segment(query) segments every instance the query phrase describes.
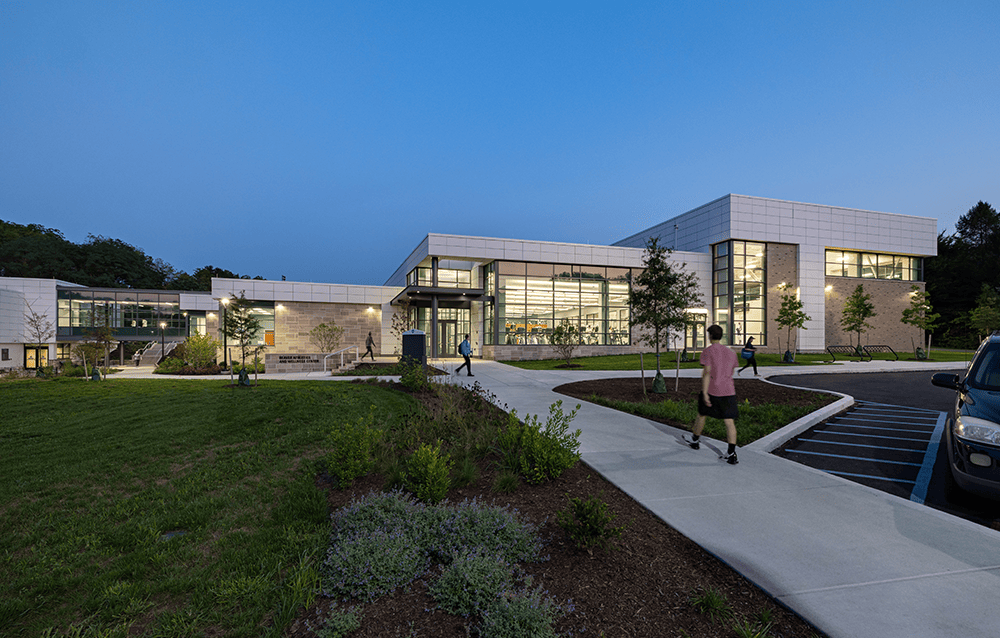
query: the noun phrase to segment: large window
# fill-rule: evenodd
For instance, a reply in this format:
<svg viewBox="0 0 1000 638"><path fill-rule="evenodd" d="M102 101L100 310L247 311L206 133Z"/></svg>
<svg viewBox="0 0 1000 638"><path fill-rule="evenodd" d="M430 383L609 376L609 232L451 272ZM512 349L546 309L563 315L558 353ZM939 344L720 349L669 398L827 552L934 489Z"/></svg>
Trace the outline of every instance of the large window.
<svg viewBox="0 0 1000 638"><path fill-rule="evenodd" d="M628 289L630 269L516 262L495 262L485 269L487 295L492 292L495 280L495 307L486 309L484 315L487 343L491 343L494 314L499 325L498 345L549 345L553 329L563 323L570 323L580 330L582 343L588 345L630 345Z"/></svg>
<svg viewBox="0 0 1000 638"><path fill-rule="evenodd" d="M758 242L734 241L713 245L713 312L717 323L725 328L725 343L741 345L750 337L754 337L757 346L766 346L766 244Z"/></svg>
<svg viewBox="0 0 1000 638"><path fill-rule="evenodd" d="M160 326L164 323L164 337L185 338L189 335L189 325L193 324L204 326L204 313L187 313L180 310L178 293L126 290L116 291L83 289L60 289L57 293L57 334L62 337L85 336L95 327L110 326L116 337L146 337L151 339L160 337Z"/></svg>
<svg viewBox="0 0 1000 638"><path fill-rule="evenodd" d="M438 268L438 276L437 287L444 288L472 288L471 270L466 270ZM407 278L407 286L423 286L430 287L434 286L433 279L433 270L429 267L418 267L408 273Z"/></svg>
<svg viewBox="0 0 1000 638"><path fill-rule="evenodd" d="M826 250L826 276L851 277L912 281L922 281L922 258L891 254L835 250Z"/></svg>

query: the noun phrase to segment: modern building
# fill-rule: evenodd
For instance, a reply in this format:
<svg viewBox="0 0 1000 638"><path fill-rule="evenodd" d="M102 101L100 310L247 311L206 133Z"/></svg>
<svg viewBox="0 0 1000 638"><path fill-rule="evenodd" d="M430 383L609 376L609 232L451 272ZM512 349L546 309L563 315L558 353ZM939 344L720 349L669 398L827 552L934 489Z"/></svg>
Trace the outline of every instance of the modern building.
<svg viewBox="0 0 1000 638"><path fill-rule="evenodd" d="M565 321L577 325L583 336L579 355L632 353L647 350L637 342L638 330L630 325L629 283L642 270L645 244L651 236L673 251L671 259L698 277L702 287L703 306L689 309L690 323L677 341L690 350L704 347L704 328L713 322L724 326L729 342L740 343L751 335L763 351L784 351L789 339L776 321L782 294L797 294L811 320L790 336L798 351L815 352L851 341L839 326L845 301L859 284L872 297L877 314L865 336L866 342L908 351L920 331L899 322L913 286L923 290L923 259L937 255L936 219L769 199L730 194L608 246L435 234L428 234L382 286L214 278L211 293L83 288L67 281L0 278L0 344L4 358L0 367L32 367L49 359L68 356L71 344L83 338L93 322L108 321L121 340L181 339L193 333L218 334L228 299L244 295L263 326L258 345L264 346L267 369L274 371L324 369L324 356L310 340L309 332L319 324L334 322L345 330L341 345L360 348L371 331L379 353L390 355L399 351L399 326L405 324L426 332L429 357L457 357L458 343L469 333L476 353L495 360L553 358L548 338L554 328ZM24 317L29 306L35 313L56 318L55 332L46 349L33 346ZM223 355L231 361L234 345L226 342Z"/></svg>

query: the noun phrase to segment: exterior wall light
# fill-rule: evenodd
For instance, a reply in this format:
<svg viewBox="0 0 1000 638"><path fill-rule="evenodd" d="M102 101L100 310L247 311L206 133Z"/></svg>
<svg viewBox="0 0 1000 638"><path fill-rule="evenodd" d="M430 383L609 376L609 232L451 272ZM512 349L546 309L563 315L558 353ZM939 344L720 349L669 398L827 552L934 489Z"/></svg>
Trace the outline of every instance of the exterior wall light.
<svg viewBox="0 0 1000 638"><path fill-rule="evenodd" d="M833 286L832 285L828 285L825 287L825 291L827 292L831 292L833 288Z"/></svg>

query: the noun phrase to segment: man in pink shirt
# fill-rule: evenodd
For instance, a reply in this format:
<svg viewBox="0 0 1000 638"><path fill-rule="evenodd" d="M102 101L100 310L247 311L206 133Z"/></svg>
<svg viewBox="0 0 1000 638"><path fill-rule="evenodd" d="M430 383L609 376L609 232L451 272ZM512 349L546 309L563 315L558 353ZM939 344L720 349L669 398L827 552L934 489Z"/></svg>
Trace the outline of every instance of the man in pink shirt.
<svg viewBox="0 0 1000 638"><path fill-rule="evenodd" d="M720 458L733 465L737 464L736 446L737 436L734 419L738 417L738 410L733 373L738 364L738 358L734 352L720 343L723 336L723 329L717 325L712 325L707 330L712 344L701 353L700 362L703 367L702 380L702 390L699 396L698 411L691 437L683 437L692 449L700 449L700 436L705 424L706 417L722 419L725 425L728 445L727 453Z"/></svg>

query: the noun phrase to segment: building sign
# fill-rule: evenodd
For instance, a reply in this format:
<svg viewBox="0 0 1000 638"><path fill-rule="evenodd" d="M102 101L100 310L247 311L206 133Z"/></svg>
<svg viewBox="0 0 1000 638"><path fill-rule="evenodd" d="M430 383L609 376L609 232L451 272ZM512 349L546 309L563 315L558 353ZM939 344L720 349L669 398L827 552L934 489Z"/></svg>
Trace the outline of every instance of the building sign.
<svg viewBox="0 0 1000 638"><path fill-rule="evenodd" d="M300 354L277 354L278 364L293 364L316 363L321 363L321 359L318 355Z"/></svg>

